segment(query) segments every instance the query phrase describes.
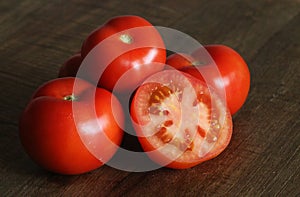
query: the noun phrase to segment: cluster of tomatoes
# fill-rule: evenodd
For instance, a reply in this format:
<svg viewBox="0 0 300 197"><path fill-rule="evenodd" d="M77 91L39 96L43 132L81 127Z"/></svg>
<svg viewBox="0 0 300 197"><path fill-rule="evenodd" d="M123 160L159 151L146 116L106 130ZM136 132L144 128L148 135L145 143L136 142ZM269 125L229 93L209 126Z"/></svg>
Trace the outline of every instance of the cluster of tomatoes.
<svg viewBox="0 0 300 197"><path fill-rule="evenodd" d="M26 152L37 164L50 171L63 174L78 174L88 172L101 166L112 158L122 141L125 125L124 109L130 111L130 119L141 146L151 159L162 166L178 169L188 168L215 157L223 151L229 143L232 133L232 115L238 111L245 101L248 94L250 83L250 76L248 68L244 60L237 52L230 48L222 45L210 45L198 50L191 54L174 53L167 57L167 51L160 33L146 20L137 16L119 16L109 20L90 34L83 43L80 53L73 56L64 63L59 71L59 78L47 82L39 87L35 92L20 118L20 138ZM119 101L121 95L130 92L129 103L123 104ZM200 55L204 51L209 54L210 59Z"/></svg>

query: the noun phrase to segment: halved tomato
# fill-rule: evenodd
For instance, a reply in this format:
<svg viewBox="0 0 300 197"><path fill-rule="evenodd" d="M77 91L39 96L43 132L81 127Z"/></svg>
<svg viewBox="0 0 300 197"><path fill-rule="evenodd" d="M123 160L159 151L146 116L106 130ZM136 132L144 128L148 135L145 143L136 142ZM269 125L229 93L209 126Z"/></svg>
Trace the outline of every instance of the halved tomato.
<svg viewBox="0 0 300 197"><path fill-rule="evenodd" d="M185 73L175 70L166 70L155 74L150 77L139 87L134 96L131 105L131 113L133 124L142 147L147 153L152 160L159 164L170 168L181 169L192 167L202 162L215 157L221 153L229 143L232 135L232 121L230 113L223 101L209 87L199 80Z"/></svg>

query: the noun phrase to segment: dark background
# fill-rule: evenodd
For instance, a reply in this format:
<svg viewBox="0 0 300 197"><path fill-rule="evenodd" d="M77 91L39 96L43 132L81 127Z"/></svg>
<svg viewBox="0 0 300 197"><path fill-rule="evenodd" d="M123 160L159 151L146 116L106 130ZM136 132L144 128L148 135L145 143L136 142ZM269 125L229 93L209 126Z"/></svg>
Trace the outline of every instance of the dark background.
<svg viewBox="0 0 300 197"><path fill-rule="evenodd" d="M133 196L148 195L153 196L168 195L172 196L195 195L221 196L225 195L236 196L248 195L253 196L263 195L300 196L300 127L299 123L300 99L300 0L277 1L267 0L254 1L190 0L185 2L177 0L169 1L140 1L136 0L124 1L87 1L83 0L69 1L54 0L50 2L29 0L19 1L18 0L0 1L0 93L0 195L16 196L27 195L99 196L110 195L115 196L123 194ZM58 69L65 60L80 49L82 41L94 29L111 17L125 14L141 15L155 25L170 27L191 35L202 44L218 43L227 45L238 51L248 63L251 74L251 90L247 101L242 109L233 117L234 125L234 134L229 147L218 157L193 168L185 170L172 170L163 168L158 170L142 173L133 173L121 171L107 166L86 174L77 176L64 176L50 173L41 169L30 160L21 147L18 136L18 118L34 90L41 84L57 76Z"/></svg>

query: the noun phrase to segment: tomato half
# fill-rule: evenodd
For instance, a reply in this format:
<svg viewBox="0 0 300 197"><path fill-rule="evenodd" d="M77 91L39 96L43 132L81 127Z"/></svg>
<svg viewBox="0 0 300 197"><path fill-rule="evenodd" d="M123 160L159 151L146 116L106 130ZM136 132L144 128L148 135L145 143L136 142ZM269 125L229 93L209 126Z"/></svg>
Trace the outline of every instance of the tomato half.
<svg viewBox="0 0 300 197"><path fill-rule="evenodd" d="M72 56L64 62L62 66L61 66L59 70L58 77L76 77L76 75L81 64L83 59L82 60L81 53L78 53Z"/></svg>
<svg viewBox="0 0 300 197"><path fill-rule="evenodd" d="M133 98L131 105L131 113L133 124L142 147L146 151L150 158L159 164L166 167L178 169L188 168L215 157L221 153L229 143L232 133L232 121L230 113L220 98L202 82L191 76L182 72L175 70L166 70L155 74L148 78L137 90Z"/></svg>
<svg viewBox="0 0 300 197"><path fill-rule="evenodd" d="M88 57L93 60L87 72L89 79L98 83L99 86L111 90L119 91L120 92L134 89L148 76L163 69L166 59L166 50L162 39L158 31L146 20L138 16L118 16L109 20L90 34L83 43L81 52L83 58L86 58L89 53L94 49L93 57ZM101 75L99 76L95 70L101 70Z"/></svg>
<svg viewBox="0 0 300 197"><path fill-rule="evenodd" d="M197 51L190 55L184 54L174 54L168 57L166 64L182 71L190 74L194 76L203 81L207 82L216 89L224 89L226 96L226 101L232 115L236 113L243 105L247 98L250 87L250 73L247 65L243 58L234 50L229 47L222 45L207 45L203 47L205 48ZM206 50L212 58L214 62L213 62L208 58L203 55L203 50ZM216 74L214 64L215 63L220 74Z"/></svg>
<svg viewBox="0 0 300 197"><path fill-rule="evenodd" d="M124 123L123 116L123 112L120 104L116 98L108 91L100 88L97 88L84 80L72 78L60 78L48 82L40 86L25 109L21 117L19 125L20 139L28 155L38 164L42 167L50 171L62 174L78 174L90 171L101 166L111 158L117 149L116 147L121 143L123 132L121 128ZM97 144L94 144L100 154L96 157L87 149L90 144L82 142L82 137L92 139L96 139ZM75 111L80 114L75 120ZM75 101L77 106L76 111L73 107ZM76 79L76 89L73 88ZM107 137L102 137L104 133ZM111 109L114 105L114 111Z"/></svg>

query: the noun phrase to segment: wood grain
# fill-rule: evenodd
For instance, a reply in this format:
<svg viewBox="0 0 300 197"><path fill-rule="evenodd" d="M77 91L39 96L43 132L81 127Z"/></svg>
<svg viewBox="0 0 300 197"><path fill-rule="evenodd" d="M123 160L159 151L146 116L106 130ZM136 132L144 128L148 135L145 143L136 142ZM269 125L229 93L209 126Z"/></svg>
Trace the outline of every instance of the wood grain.
<svg viewBox="0 0 300 197"><path fill-rule="evenodd" d="M186 2L177 0L164 2L155 0L145 1L132 0L126 1L89 1L77 0L65 2L56 0L51 2L27 0L0 1L0 56L1 60L0 75L1 82L0 89L0 196L118 196L122 195L135 196L196 196L200 195L215 196L300 196L300 74L300 4L299 0L275 1L266 0L254 1L191 0ZM228 148L216 158L188 170L172 170L163 168L153 171L141 173L126 172L106 166L92 172L78 176L63 176L46 172L35 165L24 152L18 139L18 119L34 90L41 84L56 77L60 65L70 56L80 50L83 39L94 29L111 17L124 14L133 14L142 16L156 25L170 27L189 34L202 44L221 43L232 47L241 53L249 65L251 76L251 90L246 104L234 117L234 135Z"/></svg>

